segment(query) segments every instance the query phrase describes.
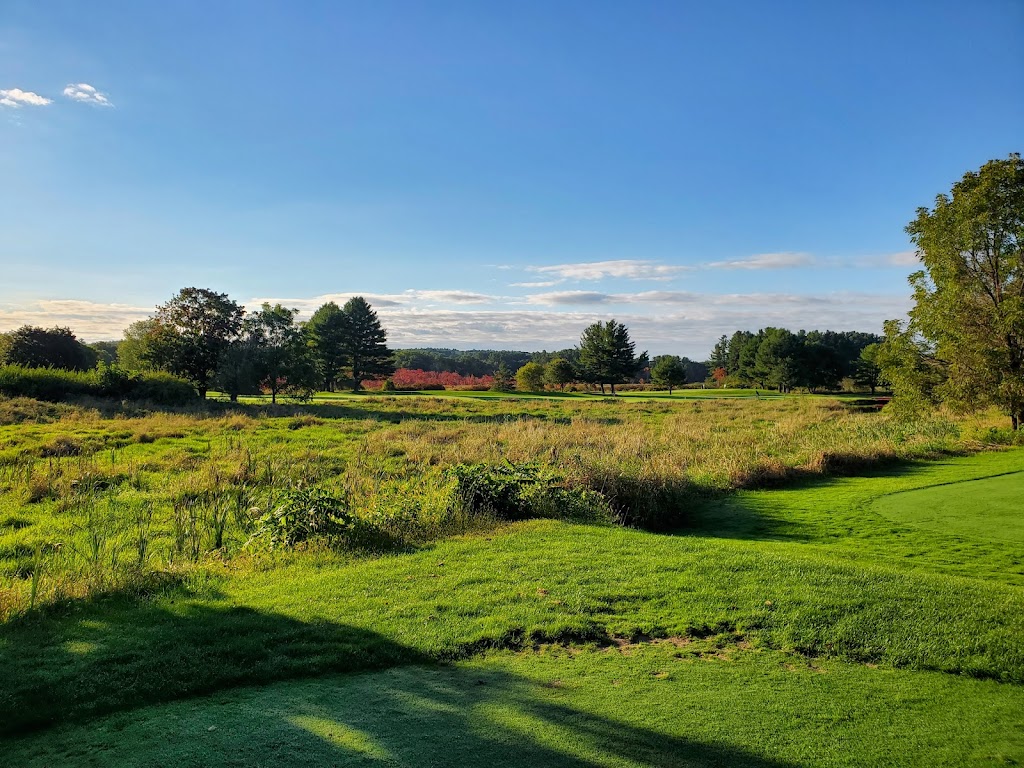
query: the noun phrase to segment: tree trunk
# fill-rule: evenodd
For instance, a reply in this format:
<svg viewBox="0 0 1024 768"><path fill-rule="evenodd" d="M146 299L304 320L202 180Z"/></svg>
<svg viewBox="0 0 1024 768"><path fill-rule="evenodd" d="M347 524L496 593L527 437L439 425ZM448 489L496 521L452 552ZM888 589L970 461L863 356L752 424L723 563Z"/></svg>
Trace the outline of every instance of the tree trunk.
<svg viewBox="0 0 1024 768"><path fill-rule="evenodd" d="M197 387L200 399L205 400L207 395L207 389L204 385L203 387Z"/></svg>
<svg viewBox="0 0 1024 768"><path fill-rule="evenodd" d="M1011 414L1012 428L1013 431L1017 431L1019 427L1020 419L1017 414Z"/></svg>
<svg viewBox="0 0 1024 768"><path fill-rule="evenodd" d="M612 397L613 396L616 394L615 389L615 385L616 384L612 383L610 385L611 393Z"/></svg>
<svg viewBox="0 0 1024 768"><path fill-rule="evenodd" d="M238 393L231 393L229 396L230 402L235 403L239 402L238 401Z"/></svg>
<svg viewBox="0 0 1024 768"><path fill-rule="evenodd" d="M276 405L276 397L277 391L276 393L276 388L272 388L272 405Z"/></svg>
<svg viewBox="0 0 1024 768"><path fill-rule="evenodd" d="M672 395L673 391L673 386L670 384L669 383L668 389L670 396Z"/></svg>

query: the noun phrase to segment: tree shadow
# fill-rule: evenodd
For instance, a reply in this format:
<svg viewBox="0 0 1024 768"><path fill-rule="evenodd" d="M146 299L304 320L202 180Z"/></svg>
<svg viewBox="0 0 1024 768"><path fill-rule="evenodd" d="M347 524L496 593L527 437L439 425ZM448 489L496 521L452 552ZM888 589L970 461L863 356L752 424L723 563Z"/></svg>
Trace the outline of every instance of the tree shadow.
<svg viewBox="0 0 1024 768"><path fill-rule="evenodd" d="M0 691L0 737L125 709L199 695L224 688L327 673L370 670L431 661L427 656L370 631L326 621L303 622L283 615L234 606L228 607L197 603L183 590L178 601L165 595L159 602L140 600L134 595L116 595L92 602L45 611L0 626L0 669L4 669L4 683Z"/></svg>
<svg viewBox="0 0 1024 768"><path fill-rule="evenodd" d="M419 652L376 633L328 621L302 622L278 614L189 604L178 610L135 605L131 612L108 610L77 615L52 642L45 638L57 628L49 620L23 624L0 635L6 679L3 701L3 733L27 737L9 743L44 761L61 757L38 752L40 747L106 763L136 760L195 765L244 764L304 765L313 764L347 765L379 760L401 765L586 767L627 762L656 766L752 766L756 768L785 768L790 765L720 743L707 743L637 724L637 704L623 707L633 722L587 711L560 699L553 687L489 665L436 665ZM46 656L35 663L10 664L10 656L32 650ZM57 724L64 726L37 739L28 732ZM375 674L323 676L329 673L386 669ZM255 689L272 681L300 677L305 680ZM157 751L152 757L140 752L140 743Z"/></svg>

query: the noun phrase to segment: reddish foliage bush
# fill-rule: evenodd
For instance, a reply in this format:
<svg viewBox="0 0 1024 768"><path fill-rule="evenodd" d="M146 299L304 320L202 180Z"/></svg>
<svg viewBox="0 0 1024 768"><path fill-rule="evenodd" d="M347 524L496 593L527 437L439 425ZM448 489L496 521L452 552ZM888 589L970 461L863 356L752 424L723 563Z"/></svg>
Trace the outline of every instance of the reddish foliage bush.
<svg viewBox="0 0 1024 768"><path fill-rule="evenodd" d="M456 389L465 388L476 388L487 389L493 382L493 377L488 375L482 376L466 376L453 372L444 372L426 371L419 369L407 369L403 368L395 371L390 378L398 390L418 390L432 388ZM363 386L367 389L379 389L382 385L382 381L364 381Z"/></svg>

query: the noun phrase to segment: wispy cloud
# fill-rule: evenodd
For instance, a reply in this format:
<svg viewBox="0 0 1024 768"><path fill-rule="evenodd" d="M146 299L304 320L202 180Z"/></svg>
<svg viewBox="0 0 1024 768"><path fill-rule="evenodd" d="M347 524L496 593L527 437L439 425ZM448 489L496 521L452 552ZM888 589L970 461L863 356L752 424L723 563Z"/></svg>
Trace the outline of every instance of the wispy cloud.
<svg viewBox="0 0 1024 768"><path fill-rule="evenodd" d="M813 266L817 262L811 254L799 252L779 252L759 254L739 259L710 262L702 266L712 269L743 270L773 270Z"/></svg>
<svg viewBox="0 0 1024 768"><path fill-rule="evenodd" d="M844 292L808 294L766 293L712 294L657 290L628 293L605 293L594 291L543 292L523 298L497 297L458 291L407 291L395 294L377 294L362 292L324 294L310 298L253 299L245 303L251 308L265 301L298 308L305 318L328 300L341 304L353 295L363 295L379 313L392 347L439 346L556 349L575 345L585 325L612 316L625 323L639 346L655 353L670 352L697 357L706 355L720 334L772 325L790 328L879 331L884 319L903 316L912 304L909 295ZM151 314L154 307L75 300L43 300L20 306L0 305L0 332L24 325L67 325L87 341L120 338L124 327Z"/></svg>
<svg viewBox="0 0 1024 768"><path fill-rule="evenodd" d="M552 305L587 305L612 303L614 298L612 294L597 292L576 290L578 291L567 291L549 292L529 295L524 298L528 304Z"/></svg>
<svg viewBox="0 0 1024 768"><path fill-rule="evenodd" d="M59 300L42 300L23 305L0 305L0 331L10 330L24 325L49 326L68 326L81 337L91 341L120 338L123 330L131 323L149 316L153 311L153 307L143 307L117 303L101 303L82 300L63 299Z"/></svg>
<svg viewBox="0 0 1024 768"><path fill-rule="evenodd" d="M525 267L529 271L552 276L562 280L599 280L607 278L620 278L636 280L668 280L689 267L663 264L650 260L610 260L602 261L552 265L531 266Z"/></svg>
<svg viewBox="0 0 1024 768"><path fill-rule="evenodd" d="M549 287L557 285L564 281L561 280L552 280L548 281L534 281L511 283L509 287L521 287L532 288Z"/></svg>
<svg viewBox="0 0 1024 768"><path fill-rule="evenodd" d="M44 106L52 103L52 99L44 97L34 92L29 91L25 91L19 88L8 89L0 90L0 106L12 108L19 108L25 106Z"/></svg>
<svg viewBox="0 0 1024 768"><path fill-rule="evenodd" d="M79 83L77 84L68 84L63 91L64 96L74 101L81 103L87 103L102 106L113 106L107 95L99 91L92 85L85 83Z"/></svg>
<svg viewBox="0 0 1024 768"><path fill-rule="evenodd" d="M916 266L920 265L920 260L916 251L905 251L888 255L884 259L887 266Z"/></svg>

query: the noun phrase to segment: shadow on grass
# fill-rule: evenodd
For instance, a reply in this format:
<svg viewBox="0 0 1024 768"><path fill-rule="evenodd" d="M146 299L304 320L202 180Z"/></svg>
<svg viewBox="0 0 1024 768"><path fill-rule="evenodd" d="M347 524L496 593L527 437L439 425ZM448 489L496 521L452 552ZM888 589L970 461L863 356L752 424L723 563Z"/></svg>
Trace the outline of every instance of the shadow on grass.
<svg viewBox="0 0 1024 768"><path fill-rule="evenodd" d="M737 480L735 489L715 495L696 497L685 525L673 532L680 535L697 535L721 538L808 541L819 536L821 532L794 519L777 515L777 505L771 497L771 491L804 491L811 494L827 489L850 477L887 479L913 476L925 472L938 459L966 455L958 452L948 452L925 459L915 460L886 456L870 459L858 456L826 455L823 466L807 467L789 467L772 470L754 471ZM750 494L743 491L768 491L768 494Z"/></svg>
<svg viewBox="0 0 1024 768"><path fill-rule="evenodd" d="M429 661L426 657L372 632L326 621L307 622L241 607L217 607L190 602L184 593L180 601L166 598L155 604L119 595L69 610L48 612L0 626L0 664L5 680L0 692L0 735L7 735L116 711L203 694L230 687L333 672L361 671Z"/></svg>
<svg viewBox="0 0 1024 768"><path fill-rule="evenodd" d="M28 752L42 744L86 760L152 759L157 764L301 764L348 765L383 759L405 765L585 767L629 762L657 766L742 766L784 768L787 764L724 745L695 741L564 704L545 684L491 668L431 665L422 654L376 633L326 621L306 623L276 614L188 605L179 610L136 605L119 615L110 604L104 613L87 612L60 627L46 621L6 629L0 637L7 683L3 695L3 730L8 735L159 703L189 698L189 703L133 712L93 726L63 730L22 743ZM394 668L384 674L336 677L224 694L226 689L297 677L316 678L328 672L372 670ZM637 709L623 705L624 714ZM44 761L51 756L35 752Z"/></svg>

